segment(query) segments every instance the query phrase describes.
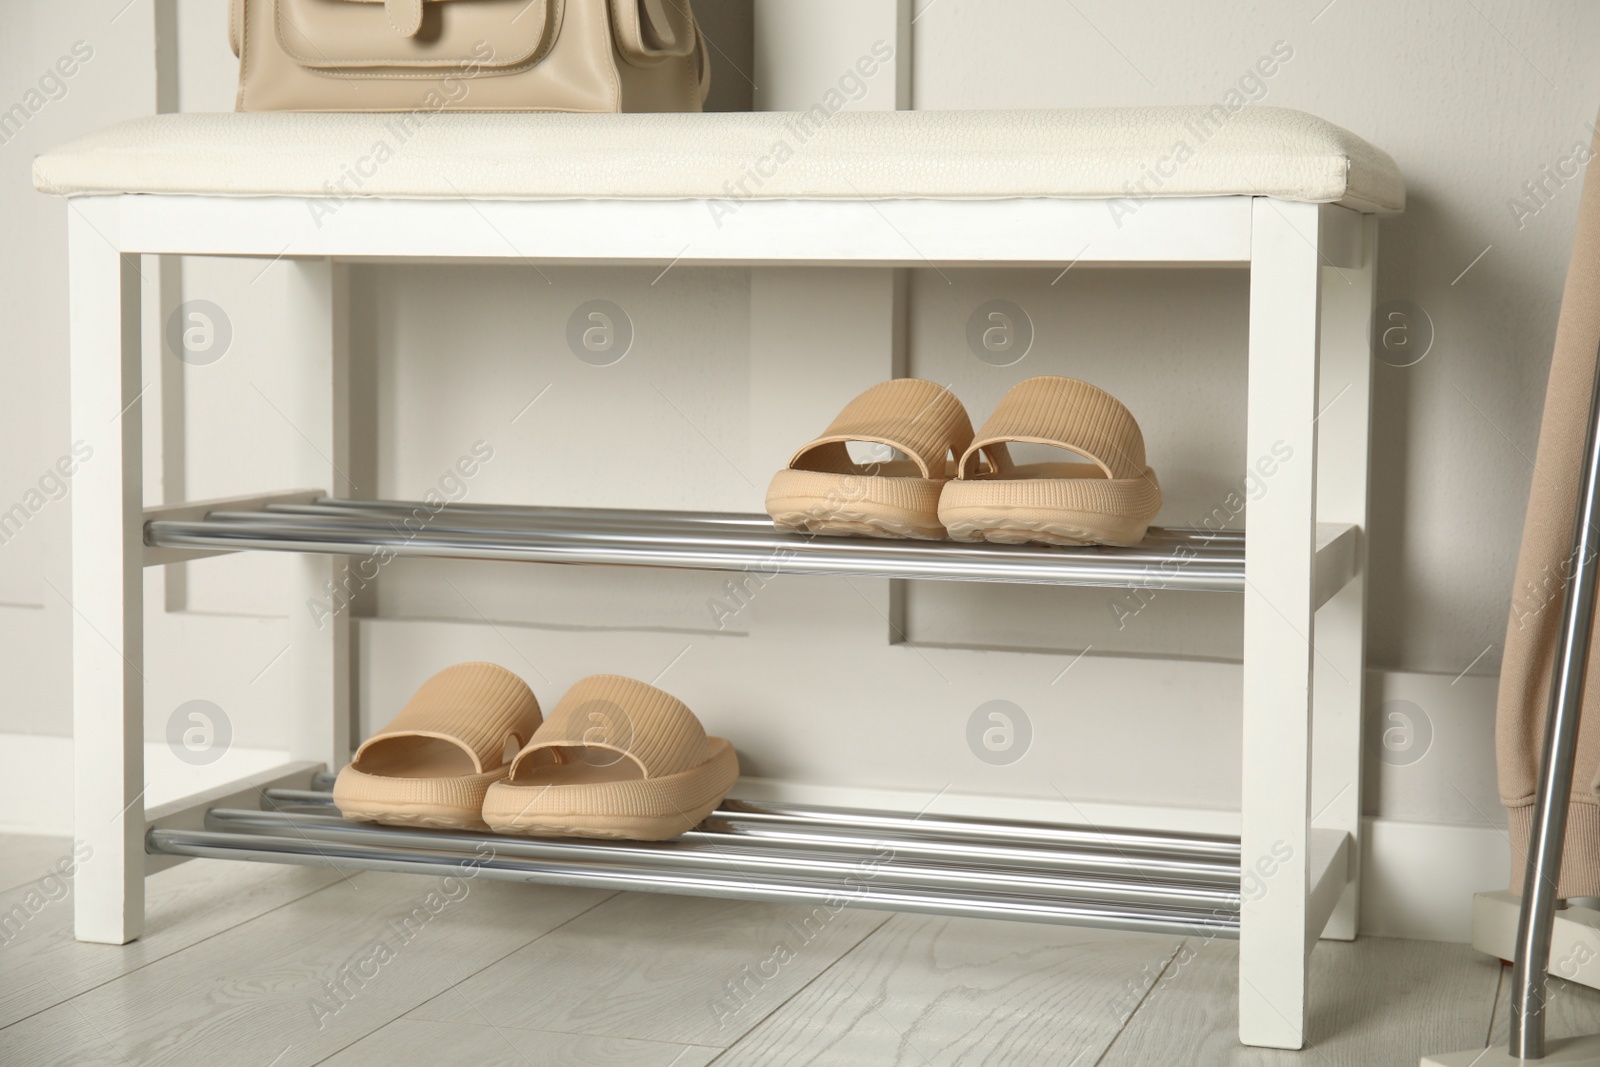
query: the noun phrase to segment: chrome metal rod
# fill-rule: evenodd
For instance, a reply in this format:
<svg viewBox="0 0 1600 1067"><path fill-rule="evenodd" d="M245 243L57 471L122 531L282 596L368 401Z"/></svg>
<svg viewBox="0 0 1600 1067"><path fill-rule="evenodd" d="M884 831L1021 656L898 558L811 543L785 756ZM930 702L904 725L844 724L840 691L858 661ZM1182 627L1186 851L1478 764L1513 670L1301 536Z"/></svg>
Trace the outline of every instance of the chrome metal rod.
<svg viewBox="0 0 1600 1067"><path fill-rule="evenodd" d="M1524 1060L1541 1059L1545 1056L1547 971L1583 700L1596 594L1597 565L1596 552L1600 536L1595 525L1600 519L1600 359L1597 355L1585 447L1581 497L1577 503L1569 564L1575 559L1577 567L1566 592L1545 725L1539 775L1519 921L1512 985L1509 1054Z"/></svg>
<svg viewBox="0 0 1600 1067"><path fill-rule="evenodd" d="M1138 867L1205 882L1239 883L1239 839L1191 833L1161 833L1028 822L1003 823L957 816L933 816L753 802L728 798L700 827L725 841L730 836L782 846L832 842L843 848L888 846L908 854L940 856L953 862L1004 863L1026 867L1052 867L1065 863L1089 863L1100 869ZM263 795L273 803L304 807L333 805L331 793L269 788Z"/></svg>
<svg viewBox="0 0 1600 1067"><path fill-rule="evenodd" d="M1238 907L1238 888L1181 885L1123 876L1077 877L993 867L908 864L889 848L863 850L844 858L803 850L739 850L701 838L654 843L550 840L470 833L397 830L372 824L350 823L335 816L293 815L237 810L213 810L206 819L206 829L304 838L315 843L357 844L400 849L417 847L455 853L468 858L488 854L529 860L722 873L727 876L800 877L819 882L832 882L842 891L861 879L899 887L981 893L987 889L1024 897L1079 899L1222 910Z"/></svg>
<svg viewBox="0 0 1600 1067"><path fill-rule="evenodd" d="M184 524L166 520L151 524L155 536L169 536L176 528L196 524L221 536L365 537L382 539L382 543L484 538L488 543L525 544L594 544L648 548L740 552L783 562L792 554L809 555L855 549L883 559L962 561L983 564L999 559L1013 564L1106 561L1122 566L1138 565L1173 568L1240 567L1241 549L1236 545L1176 542L1130 548L997 546L976 544L811 537L772 530L687 528L638 524L501 522L462 518L440 519L410 528L386 518L359 515L305 516L219 511L196 523Z"/></svg>
<svg viewBox="0 0 1600 1067"><path fill-rule="evenodd" d="M772 529L772 518L762 513L730 513L695 511L645 510L466 503L447 503L444 511L489 516L503 515L530 519L563 518L585 521L596 519L624 522L659 520L708 524L717 526L734 525ZM312 505L346 511L411 514L424 505L416 501L374 500L322 497ZM278 505L271 505L271 510L277 510Z"/></svg>
<svg viewBox="0 0 1600 1067"><path fill-rule="evenodd" d="M773 529L771 518L764 513L737 513L562 507L466 503L449 503L441 509L442 513L541 520L568 520L583 523L602 521L627 525L654 521L672 525L699 524L715 527L747 527L769 531ZM375 500L323 497L310 504L271 504L265 509L272 512L341 514L355 512L413 515L426 505L413 501ZM1151 526L1146 535L1146 543L1171 540L1242 541L1246 537L1244 530L1167 527Z"/></svg>
<svg viewBox="0 0 1600 1067"><path fill-rule="evenodd" d="M206 514L206 523L235 523L277 519L308 526L404 530L476 531L510 529L528 532L570 532L618 531L731 541L777 546L815 541L815 536L778 531L767 516L711 515L700 513L634 512L612 509L592 511L481 506L474 509L447 507L435 512L421 505L392 510L350 507L348 503L317 503L309 504L270 504L260 511L217 510ZM956 542L938 544L938 552L949 554L991 555L1001 552L1053 556L1073 553L1113 554L1120 558L1171 559L1171 549L1180 547L1195 554L1237 555L1244 536L1187 528L1151 528L1140 545L1130 549L1080 545L1077 549L994 545ZM873 544L885 551L915 552L929 547L926 543L848 539L855 543Z"/></svg>
<svg viewBox="0 0 1600 1067"><path fill-rule="evenodd" d="M260 810L269 812L338 815L338 811L333 801L332 793L327 791L269 788L261 791Z"/></svg>
<svg viewBox="0 0 1600 1067"><path fill-rule="evenodd" d="M1243 539L1238 533L1197 530L1157 530L1136 548L1008 546L801 536L775 531L765 516L721 516L712 514L452 505L435 513L420 505L325 500L311 505L274 505L257 512L216 511L199 521L159 520L146 525L146 540L151 546L292 551L355 555L379 552L395 555L746 571L764 575L812 573L1066 585L1137 585L1141 587L1236 591L1243 588Z"/></svg>
<svg viewBox="0 0 1600 1067"><path fill-rule="evenodd" d="M415 537L356 531L338 533L262 525L233 530L197 523L151 522L147 542L153 546L229 550L283 551L361 556L382 548L397 557L436 557L485 560L738 571L757 569L763 574L849 574L878 577L1057 585L1120 586L1139 582L1143 588L1237 591L1242 587L1242 570L1232 564L1194 563L1159 574L1150 569L1158 564L1061 560L1043 564L1002 558L968 561L934 555L910 557L826 548L781 559L727 548L664 547L633 543L613 544L523 536L472 534L431 534Z"/></svg>
<svg viewBox="0 0 1600 1067"><path fill-rule="evenodd" d="M814 902L831 915L849 905L870 908L1208 936L1237 936L1238 918L1235 911L1102 901L1093 899L1052 899L1011 895L981 887L974 896L956 890L880 885L865 877L848 886L798 876L636 868L592 863L539 861L499 854L468 855L437 849L309 841L304 838L158 828L148 832L145 846L151 854L226 858L351 869L431 873L459 878L485 877L536 883L700 895L723 898Z"/></svg>
<svg viewBox="0 0 1600 1067"><path fill-rule="evenodd" d="M793 833L764 829L760 833L735 835L709 828L695 832L706 839L723 842L724 847L798 849L855 853L876 847L890 847L897 857L915 858L942 865L950 864L1066 872L1093 877L1110 872L1133 878L1190 884L1223 886L1236 893L1241 882L1239 865L1190 859L1171 859L1138 854L1058 848L1046 849L937 840L925 841L896 836L851 836L837 831Z"/></svg>
<svg viewBox="0 0 1600 1067"><path fill-rule="evenodd" d="M763 514L654 511L645 510L561 508L530 506L448 504L437 510L420 503L366 501L324 498L308 504L271 503L258 512L213 511L207 519L245 518L267 516L294 516L405 525L469 524L469 528L492 524L512 524L535 528L565 526L670 530L682 533L694 531L724 535L741 533L809 539L811 535L790 535L776 530L770 518ZM1140 548L1181 544L1201 549L1211 546L1237 548L1244 540L1244 531L1173 527L1150 527ZM994 546L954 543L940 547L968 549L979 552L995 552Z"/></svg>
<svg viewBox="0 0 1600 1067"><path fill-rule="evenodd" d="M1121 564L1185 569L1209 564L1238 567L1242 556L1242 542L1213 542L1197 537L1148 542L1134 548L1081 547L1041 547L815 537L746 526L711 527L674 523L523 520L442 514L428 522L411 525L395 517L367 513L295 514L275 510L267 512L212 511L199 524L220 535L254 535L292 531L302 537L362 534L412 541L422 538L492 537L517 543L530 542L624 543L656 547L719 549L783 557L787 553L830 551L855 545L884 558L966 560L980 563L1000 558L1013 562L1046 562L1108 560ZM164 520L153 528L154 536L169 536L174 528Z"/></svg>
<svg viewBox="0 0 1600 1067"><path fill-rule="evenodd" d="M755 802L729 799L708 819L708 824L751 827L760 826L845 828L877 834L904 834L919 839L957 840L975 843L1028 844L1043 848L1071 847L1118 853L1174 857L1212 858L1238 866L1240 851L1238 838L1174 832L1166 833L1029 822L997 822L966 817L901 814Z"/></svg>
<svg viewBox="0 0 1600 1067"><path fill-rule="evenodd" d="M716 849L728 855L760 851L781 854L801 852L811 855L857 857L891 851L896 861L946 868L997 869L1099 880L1130 880L1141 885L1153 882L1218 889L1229 895L1238 893L1241 873L1237 863L1062 848L1043 849L1009 844L974 844L936 838L923 841L897 837L855 835L826 827L813 827L807 832L764 831L758 835L733 835L706 825L674 839L676 843ZM333 815L331 805L274 798L269 790L268 800L288 813Z"/></svg>
<svg viewBox="0 0 1600 1067"><path fill-rule="evenodd" d="M262 798L277 807L290 806L330 808L334 806L333 794L329 791L313 789L309 790L302 790L282 788L270 788L262 790ZM314 779L313 786L318 783Z"/></svg>

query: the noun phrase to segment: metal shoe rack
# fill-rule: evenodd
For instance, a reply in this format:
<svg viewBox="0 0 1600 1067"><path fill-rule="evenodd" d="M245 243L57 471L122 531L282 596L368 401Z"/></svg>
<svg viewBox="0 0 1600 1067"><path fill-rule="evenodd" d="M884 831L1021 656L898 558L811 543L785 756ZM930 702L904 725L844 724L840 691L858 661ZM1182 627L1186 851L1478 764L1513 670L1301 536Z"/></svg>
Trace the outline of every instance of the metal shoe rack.
<svg viewBox="0 0 1600 1067"><path fill-rule="evenodd" d="M262 792L262 810L211 809L202 830L156 828L148 832L147 849L153 855L220 858L368 870L479 876L532 883L820 904L1210 936L1238 936L1239 840L1201 835L1104 832L1090 828L755 804L730 799L692 832L662 843L519 838L483 833L400 829L344 820L333 807L330 776L323 775L310 791L269 789Z"/></svg>
<svg viewBox="0 0 1600 1067"><path fill-rule="evenodd" d="M518 881L742 898L848 904L863 907L1215 936L1238 936L1241 844L1237 838L769 805L729 800L695 831L663 844L533 839L482 833L406 830L344 821L332 807L331 777L320 775L309 790L266 789L260 810L212 808L199 827L154 827L146 836L149 853L428 873L470 869L477 875ZM776 532L767 516L460 505L433 511L420 504L310 498L240 510L215 510L190 519L153 519L144 528L148 547L183 550L257 550L354 555L385 551L395 555L733 570L760 568L767 574L833 574L1062 585L1126 586L1237 591L1244 587L1244 535L1193 529L1155 529L1139 548L1056 548L812 537ZM1325 548L1345 541L1349 526L1320 531ZM1336 570L1344 553L1322 552Z"/></svg>

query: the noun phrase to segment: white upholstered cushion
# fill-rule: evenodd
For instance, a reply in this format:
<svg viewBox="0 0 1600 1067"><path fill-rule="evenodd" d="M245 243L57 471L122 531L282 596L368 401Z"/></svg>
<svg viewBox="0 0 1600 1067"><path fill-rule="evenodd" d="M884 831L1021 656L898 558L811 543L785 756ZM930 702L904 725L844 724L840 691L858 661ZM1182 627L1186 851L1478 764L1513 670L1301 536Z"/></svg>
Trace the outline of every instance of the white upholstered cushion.
<svg viewBox="0 0 1600 1067"><path fill-rule="evenodd" d="M1205 107L935 112L879 112L596 115L436 113L431 115L262 113L165 115L127 122L65 145L36 159L34 174L38 189L64 195L132 193L494 199L973 198L1263 195L1293 201L1338 202L1366 211L1403 208L1404 182L1389 156L1335 125L1298 111L1253 105L1233 113Z"/></svg>

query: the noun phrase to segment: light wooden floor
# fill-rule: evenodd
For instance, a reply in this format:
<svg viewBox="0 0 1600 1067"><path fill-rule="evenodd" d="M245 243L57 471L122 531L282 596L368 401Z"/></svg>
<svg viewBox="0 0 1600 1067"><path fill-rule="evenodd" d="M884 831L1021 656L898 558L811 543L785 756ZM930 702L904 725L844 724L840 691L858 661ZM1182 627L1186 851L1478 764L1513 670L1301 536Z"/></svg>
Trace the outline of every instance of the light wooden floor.
<svg viewBox="0 0 1600 1067"><path fill-rule="evenodd" d="M68 887L38 876L69 851L66 840L0 836L0 1065L68 1065L473 1065L602 1067L984 1065L999 1067L1182 1064L1415 1065L1421 1053L1474 1047L1504 1035L1505 992L1501 966L1464 946L1377 939L1319 945L1312 966L1316 1013L1307 1051L1243 1050L1235 1041L1236 942L846 910L820 921L810 908L371 873L354 873L199 860L150 878L147 937L123 948L77 944L71 937ZM1600 1032L1600 993L1563 985L1554 1001L1552 1035Z"/></svg>

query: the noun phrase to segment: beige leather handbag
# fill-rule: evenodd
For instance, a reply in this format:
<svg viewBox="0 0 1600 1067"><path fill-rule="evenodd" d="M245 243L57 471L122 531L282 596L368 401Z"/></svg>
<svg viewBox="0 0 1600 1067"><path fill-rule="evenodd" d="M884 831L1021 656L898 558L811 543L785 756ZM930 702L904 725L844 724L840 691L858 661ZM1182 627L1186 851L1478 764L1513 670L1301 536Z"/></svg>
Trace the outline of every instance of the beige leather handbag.
<svg viewBox="0 0 1600 1067"><path fill-rule="evenodd" d="M600 112L701 110L710 81L705 45L687 0L230 0L230 37L234 53L241 59L237 108L242 111L350 111L359 112L522 111Z"/></svg>

